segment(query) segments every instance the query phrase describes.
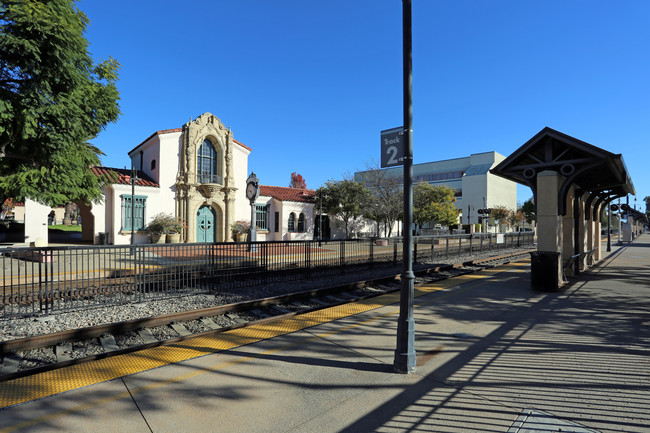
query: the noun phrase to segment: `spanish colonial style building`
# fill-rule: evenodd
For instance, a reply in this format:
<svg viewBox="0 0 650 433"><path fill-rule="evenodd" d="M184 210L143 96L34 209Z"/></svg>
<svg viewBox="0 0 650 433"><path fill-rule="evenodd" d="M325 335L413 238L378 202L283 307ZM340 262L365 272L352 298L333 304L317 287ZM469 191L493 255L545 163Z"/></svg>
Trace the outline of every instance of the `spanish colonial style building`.
<svg viewBox="0 0 650 433"><path fill-rule="evenodd" d="M206 113L178 128L157 131L128 152L132 168L91 167L92 171L104 181L102 202L90 204L79 204L82 223L82 240L96 244L102 243L119 245L151 242L145 228L155 215L162 213L170 214L182 221L181 242L232 242L231 224L239 220L251 221L251 205L245 194L249 155L252 149L233 138L233 133L216 116ZM314 215L314 190L260 185L260 193L254 202L258 232L257 240L307 240L319 235L320 230L329 237L329 220ZM48 207L27 199L25 222L27 242L48 239L47 226L43 224L50 211Z"/></svg>

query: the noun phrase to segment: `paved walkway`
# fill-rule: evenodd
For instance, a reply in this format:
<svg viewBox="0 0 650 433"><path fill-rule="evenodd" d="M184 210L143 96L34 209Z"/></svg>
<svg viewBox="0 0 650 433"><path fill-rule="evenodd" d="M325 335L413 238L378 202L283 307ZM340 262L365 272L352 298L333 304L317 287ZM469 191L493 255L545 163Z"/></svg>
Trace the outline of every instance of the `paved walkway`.
<svg viewBox="0 0 650 433"><path fill-rule="evenodd" d="M0 432L18 431L59 432L351 432L650 432L650 234L644 234L631 244L616 249L601 264L557 293L533 293L530 288L528 262L515 263L491 272L484 271L462 278L462 285L430 285L427 293L415 299L418 366L416 374L402 375L392 372L397 305L387 305L264 340L221 351L205 346L206 355L32 401L0 410ZM188 348L177 345L164 350L179 351Z"/></svg>

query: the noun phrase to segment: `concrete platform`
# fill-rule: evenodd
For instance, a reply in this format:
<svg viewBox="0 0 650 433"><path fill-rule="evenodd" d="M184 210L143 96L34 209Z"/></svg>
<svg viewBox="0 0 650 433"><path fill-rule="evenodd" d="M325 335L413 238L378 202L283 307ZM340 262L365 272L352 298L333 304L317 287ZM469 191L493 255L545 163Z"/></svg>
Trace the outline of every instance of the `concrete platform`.
<svg viewBox="0 0 650 433"><path fill-rule="evenodd" d="M530 290L529 264L522 262L464 277L459 285L433 285L415 300L418 371L408 376L392 372L398 309L394 303L333 320L225 350L193 345L191 349L205 354L182 361L7 407L0 411L0 432L371 432L650 432L650 235L644 234L631 244L615 249L598 267L586 272L558 293L535 293ZM164 349L170 351L188 350L190 343ZM10 387L11 383L0 383L0 392ZM49 386L36 380L29 387Z"/></svg>

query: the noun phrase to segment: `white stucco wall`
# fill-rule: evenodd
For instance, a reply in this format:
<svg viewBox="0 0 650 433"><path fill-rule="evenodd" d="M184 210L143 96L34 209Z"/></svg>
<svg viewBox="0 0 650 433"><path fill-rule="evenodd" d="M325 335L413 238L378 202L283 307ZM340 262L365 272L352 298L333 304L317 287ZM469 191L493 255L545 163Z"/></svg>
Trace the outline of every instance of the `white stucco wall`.
<svg viewBox="0 0 650 433"><path fill-rule="evenodd" d="M112 185L111 206L107 208L107 217L105 222L105 226L110 234L111 243L118 245L125 245L130 244L131 238L131 230L122 231L121 198L122 195L131 196L131 186L118 184ZM162 212L174 215L174 201L166 202L161 199L161 193L160 188L135 186L135 196L146 196L145 217L145 225L157 214ZM144 243L149 243L149 238L146 232L142 231L136 232L135 243L139 244Z"/></svg>
<svg viewBox="0 0 650 433"><path fill-rule="evenodd" d="M156 169L152 171L150 168L150 162L145 164L149 169L148 174L160 184L160 193L159 200L168 204L167 212L175 215L175 206L176 182L179 170L179 163L182 134L181 132L159 134L159 146L152 146L151 157L157 157Z"/></svg>
<svg viewBox="0 0 650 433"><path fill-rule="evenodd" d="M36 242L36 246L45 246L48 242L48 227L47 223L48 215L51 211L51 207L37 202L30 199L25 199L25 214L24 218L25 222L25 243L29 244L32 242Z"/></svg>
<svg viewBox="0 0 650 433"><path fill-rule="evenodd" d="M237 143L233 143L233 172L236 189L237 187L235 206L235 220L246 220L250 221L250 203L245 194L246 181L250 173L248 171L248 156L251 152ZM260 183L264 183L262 178Z"/></svg>
<svg viewBox="0 0 650 433"><path fill-rule="evenodd" d="M175 205L176 179L178 174L179 162L179 155L181 143L182 131L174 131L172 132L161 132L153 135L130 153L131 160L135 168L142 171L160 185L160 190L158 199L168 204L167 212L175 215ZM155 168L152 169L152 163L155 159Z"/></svg>

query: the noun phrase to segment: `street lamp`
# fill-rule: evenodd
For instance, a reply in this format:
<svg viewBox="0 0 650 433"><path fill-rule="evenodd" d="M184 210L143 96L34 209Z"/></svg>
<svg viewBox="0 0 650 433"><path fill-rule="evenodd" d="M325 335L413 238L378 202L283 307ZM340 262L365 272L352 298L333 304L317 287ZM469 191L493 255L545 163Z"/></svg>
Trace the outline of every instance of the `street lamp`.
<svg viewBox="0 0 650 433"><path fill-rule="evenodd" d="M413 307L414 289L414 275L412 267L413 254L412 249L413 244L412 233L413 207L413 139L412 135L413 125L412 76L412 27L411 0L403 0L402 16L403 20L403 84L404 172L404 207L403 250L403 265L401 279L399 314L397 328L397 345L394 355L393 367L396 372L409 374L415 372L416 368L415 337L415 324Z"/></svg>
<svg viewBox="0 0 650 433"><path fill-rule="evenodd" d="M136 230L135 223L135 185L138 179L137 173L132 163L130 181L132 189L131 194L131 237L130 241L131 245L135 245L135 228Z"/></svg>

